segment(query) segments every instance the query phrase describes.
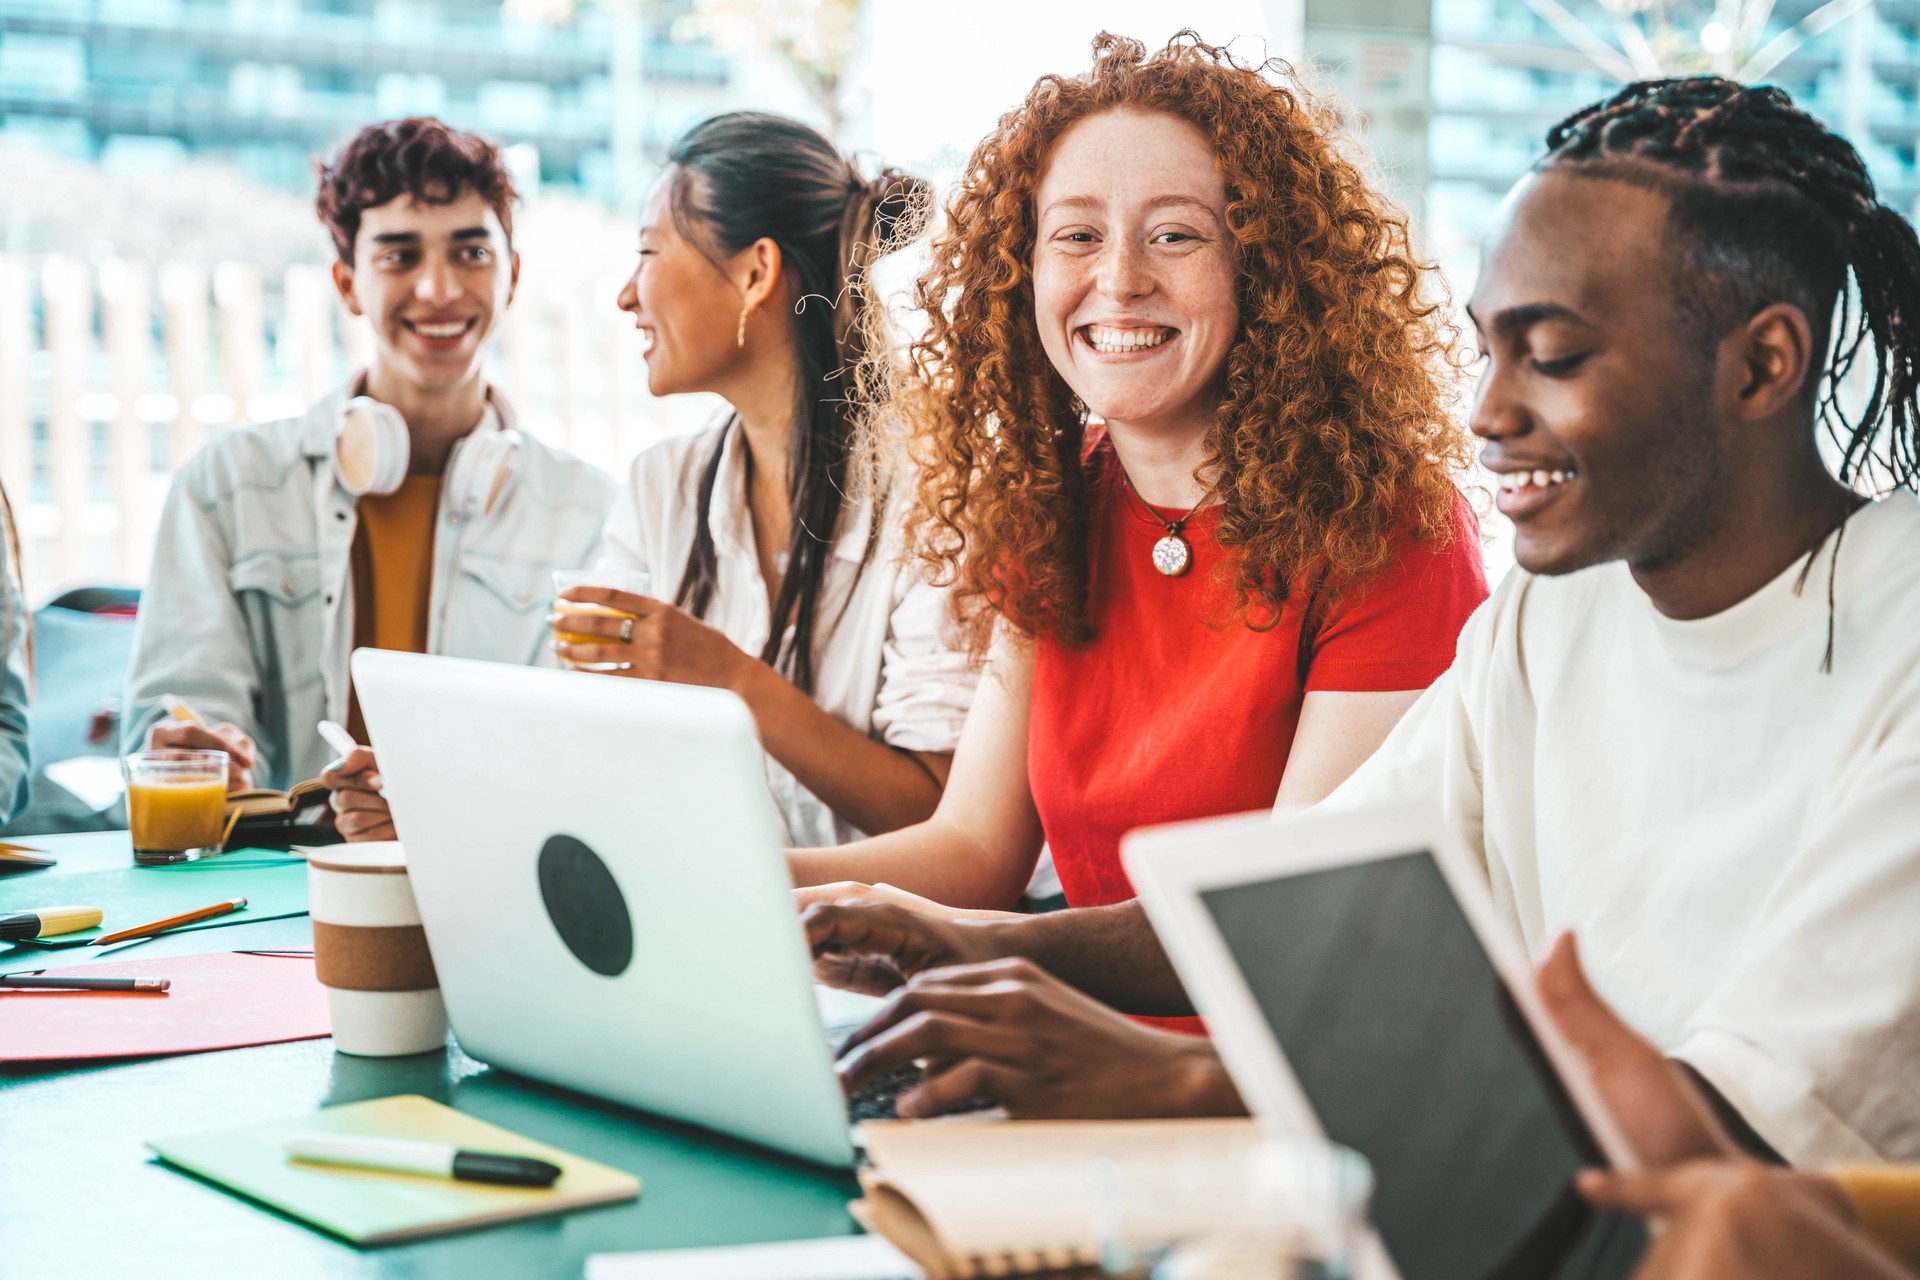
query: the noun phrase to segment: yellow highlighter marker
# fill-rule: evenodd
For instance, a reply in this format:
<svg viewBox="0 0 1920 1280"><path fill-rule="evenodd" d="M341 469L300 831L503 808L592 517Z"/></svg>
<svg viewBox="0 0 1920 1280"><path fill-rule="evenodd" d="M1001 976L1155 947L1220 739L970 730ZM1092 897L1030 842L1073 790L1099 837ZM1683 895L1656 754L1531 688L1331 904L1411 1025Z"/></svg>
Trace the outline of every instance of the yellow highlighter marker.
<svg viewBox="0 0 1920 1280"><path fill-rule="evenodd" d="M95 927L101 923L103 915L102 909L82 906L53 906L0 916L0 941L55 936Z"/></svg>

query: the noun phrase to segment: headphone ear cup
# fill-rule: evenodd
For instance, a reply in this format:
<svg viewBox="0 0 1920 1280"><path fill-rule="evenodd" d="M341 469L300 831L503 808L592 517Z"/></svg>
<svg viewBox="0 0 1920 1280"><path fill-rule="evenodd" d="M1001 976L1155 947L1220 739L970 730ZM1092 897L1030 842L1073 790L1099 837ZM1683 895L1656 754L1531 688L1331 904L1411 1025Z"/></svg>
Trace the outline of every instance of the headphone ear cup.
<svg viewBox="0 0 1920 1280"><path fill-rule="evenodd" d="M488 515L496 508L514 482L518 437L514 431L503 429L483 429L472 433L466 438L447 478L449 494L455 509L468 519Z"/></svg>
<svg viewBox="0 0 1920 1280"><path fill-rule="evenodd" d="M390 406L364 395L350 400L342 412L334 449L335 471L343 487L356 496L389 494L397 490L405 479L410 459L410 442L404 417Z"/></svg>

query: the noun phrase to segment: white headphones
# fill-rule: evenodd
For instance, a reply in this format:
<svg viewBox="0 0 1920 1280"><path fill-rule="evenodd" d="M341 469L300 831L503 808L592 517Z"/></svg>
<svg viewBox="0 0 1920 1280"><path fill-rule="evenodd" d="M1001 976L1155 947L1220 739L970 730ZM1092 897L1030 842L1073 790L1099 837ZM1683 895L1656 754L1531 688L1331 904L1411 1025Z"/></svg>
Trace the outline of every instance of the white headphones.
<svg viewBox="0 0 1920 1280"><path fill-rule="evenodd" d="M355 496L390 494L398 489L408 474L411 449L407 424L398 410L361 393L350 398L342 409L336 432L334 455L335 472L342 486ZM499 419L499 428L481 427L469 434L459 447L444 480L451 508L468 519L491 513L513 483L519 438L506 402L489 390L488 397Z"/></svg>

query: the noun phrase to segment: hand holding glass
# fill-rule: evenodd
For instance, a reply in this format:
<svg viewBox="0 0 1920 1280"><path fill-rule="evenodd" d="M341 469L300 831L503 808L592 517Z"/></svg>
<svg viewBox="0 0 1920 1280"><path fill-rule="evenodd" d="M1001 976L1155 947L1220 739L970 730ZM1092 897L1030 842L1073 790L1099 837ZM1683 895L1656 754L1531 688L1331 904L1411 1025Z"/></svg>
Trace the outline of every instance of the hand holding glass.
<svg viewBox="0 0 1920 1280"><path fill-rule="evenodd" d="M560 570L553 573L554 595L552 623L557 644L596 644L609 642L606 636L564 629L566 617L584 615L630 619L637 618L634 613L607 605L563 598L563 593L575 587L591 587L623 592L637 596L649 596L651 587L650 574L633 570L602 569L598 570ZM574 663L562 658L563 663L577 670L601 671L618 670L620 663Z"/></svg>

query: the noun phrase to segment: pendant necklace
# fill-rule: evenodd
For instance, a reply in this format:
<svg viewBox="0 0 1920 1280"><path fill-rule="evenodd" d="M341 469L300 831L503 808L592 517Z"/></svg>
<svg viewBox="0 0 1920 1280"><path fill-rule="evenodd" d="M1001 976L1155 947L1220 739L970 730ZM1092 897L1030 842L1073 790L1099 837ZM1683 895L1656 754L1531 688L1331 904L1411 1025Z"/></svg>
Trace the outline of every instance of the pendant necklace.
<svg viewBox="0 0 1920 1280"><path fill-rule="evenodd" d="M1151 554L1151 562L1155 570L1164 576L1177 577L1187 572L1192 562L1191 547L1182 534L1184 526L1209 500L1210 495L1206 495L1182 516L1175 520L1169 521L1160 516L1137 491L1122 465L1119 470L1128 493L1139 508L1137 515L1164 530L1164 535L1155 542Z"/></svg>

